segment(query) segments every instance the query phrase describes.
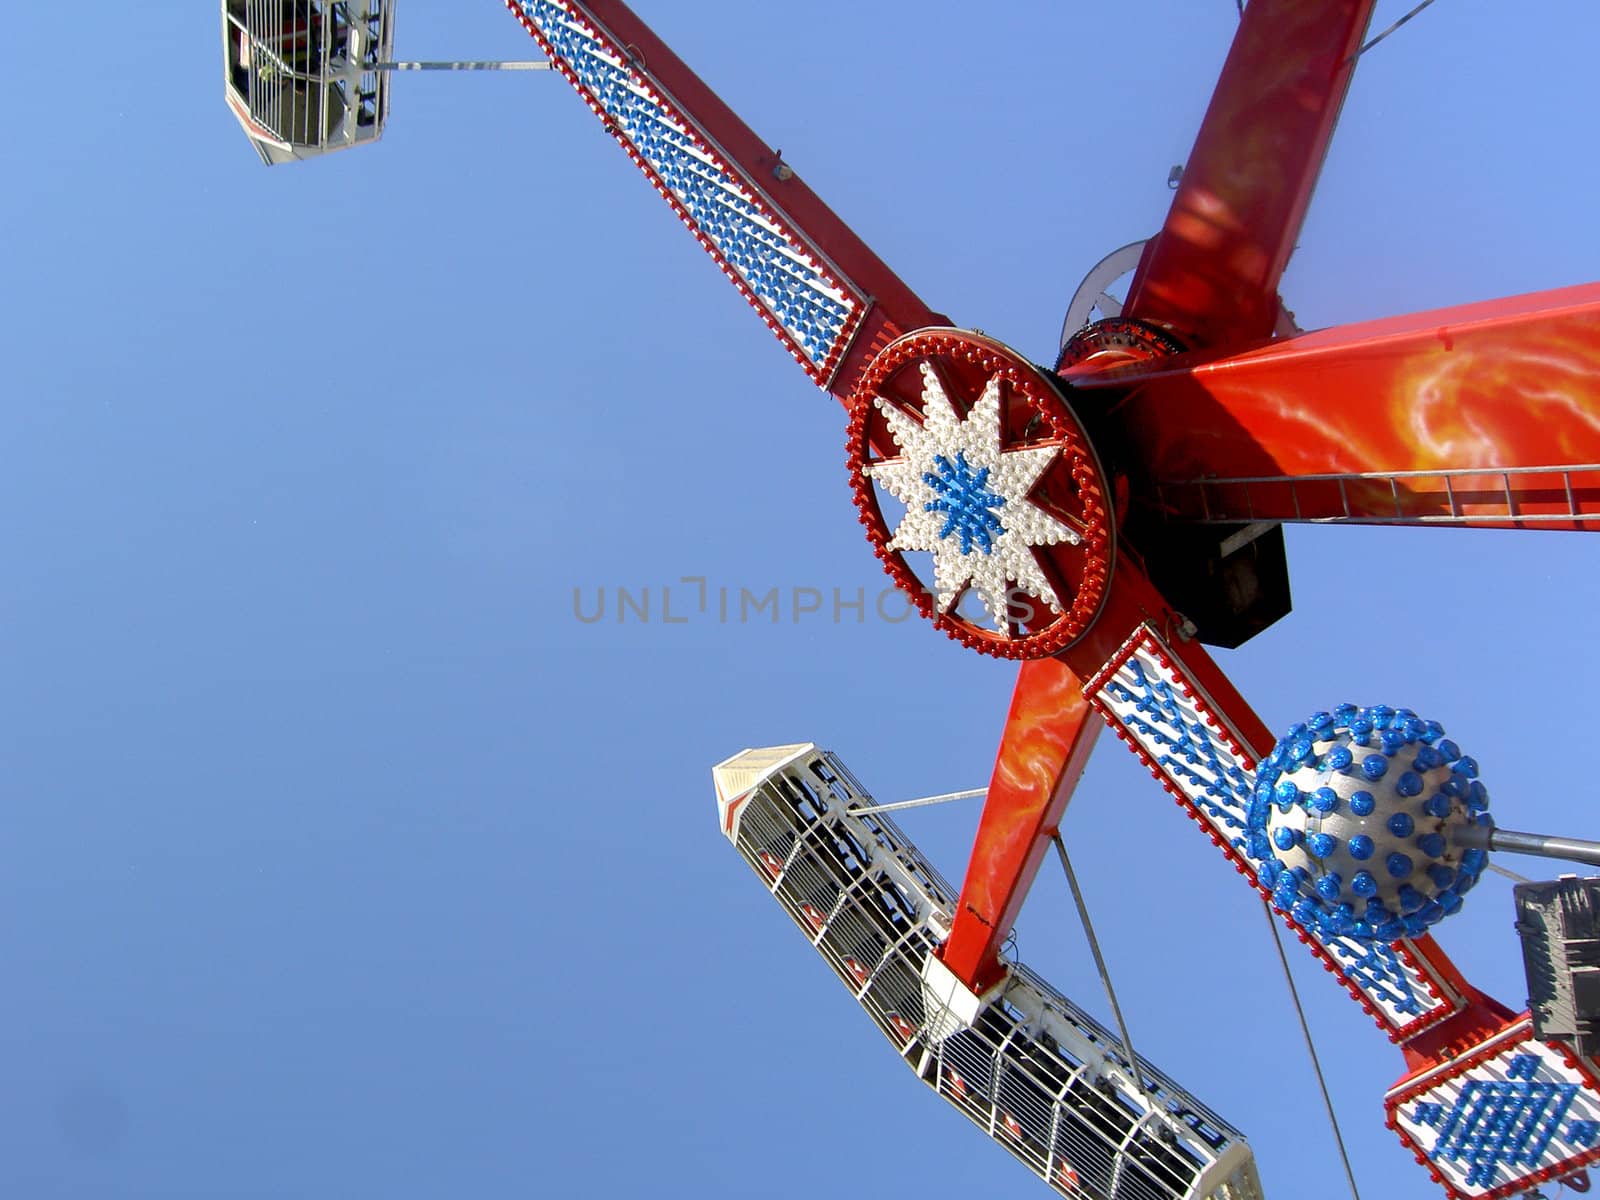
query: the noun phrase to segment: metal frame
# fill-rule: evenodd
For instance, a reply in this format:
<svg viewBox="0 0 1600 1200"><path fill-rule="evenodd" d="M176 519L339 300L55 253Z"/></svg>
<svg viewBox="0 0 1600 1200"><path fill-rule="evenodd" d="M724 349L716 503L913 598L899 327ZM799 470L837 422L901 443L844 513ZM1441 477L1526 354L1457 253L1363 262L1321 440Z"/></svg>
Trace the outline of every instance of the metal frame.
<svg viewBox="0 0 1600 1200"><path fill-rule="evenodd" d="M383 66L393 60L394 0L221 0L225 100L267 165L304 159L378 139L387 123L390 79Z"/></svg>
<svg viewBox="0 0 1600 1200"><path fill-rule="evenodd" d="M1150 1063L1133 1058L1110 1031L1020 963L1008 963L1005 984L971 1023L950 1023L928 991L925 969L949 928L954 892L887 816L862 814L874 800L832 753L807 745L739 754L714 769L728 836L750 867L920 1079L1060 1194L1122 1200L1261 1200L1250 1146L1235 1129Z"/></svg>
<svg viewBox="0 0 1600 1200"><path fill-rule="evenodd" d="M1144 247L1120 313L1118 352L1067 356L1057 365L1066 393L1111 468L1118 552L1099 610L1070 645L1013 645L1022 665L959 898L884 819L845 815L859 850L884 866L870 885L806 874L840 852L809 832L751 862L908 1058L922 1033L901 1028L914 1002L901 979L890 1008L872 1008L892 959L918 977L930 960L978 997L1045 994L1045 986L1003 958L1002 947L1102 725L1110 723L1248 881L1256 879L1232 843L1230 811L1273 737L1192 636L1195 628L1156 586L1186 527L1248 522L1250 535L1292 521L1592 530L1600 520L1600 283L1301 334L1288 323L1278 291L1354 73L1376 0L1254 0L1247 6L1163 227ZM888 268L621 0L508 0L504 2L810 377L846 405L895 339L949 323ZM395 0L248 0L222 0L225 89L230 106L267 163L303 158L378 138L387 116ZM1394 1090L1396 1106L1447 1078L1474 1085L1524 1034L1514 1014L1474 989L1427 937L1384 948L1431 998L1421 1017L1373 996L1384 989L1346 954L1296 929L1403 1048L1411 1075ZM926 913L897 931L873 966L829 950L831 933L848 922L850 886L880 905L913 893ZM1503 1196L1597 1157L1573 1140L1546 1158L1434 1174L1456 1196ZM778 783L724 800L729 835L804 801ZM1177 721L1146 718L1138 680L1166 687ZM1590 1107L1600 1079L1587 1059L1567 1069ZM1389 1112L1407 1145L1424 1147L1431 1125ZM1206 762L1205 772L1169 759L1175 738ZM991 1043L999 1062L1016 1042L1015 1027ZM1081 345L1091 349L1116 331L1097 323ZM1030 1165L1055 1185L1052 1151ZM986 1131L1007 1137L990 1096ZM827 758L844 791L860 793L839 764Z"/></svg>
<svg viewBox="0 0 1600 1200"><path fill-rule="evenodd" d="M938 955L943 967L979 998L1015 977L1001 949L1101 727L1108 720L1226 853L1228 831L1113 700L1114 674L1138 652L1195 706L1197 726L1244 780L1274 743L1269 731L1192 637L1193 627L1151 581L1166 551L1151 528L1247 521L1254 532L1290 520L1591 529L1600 506L1600 284L1304 334L1287 324L1278 290L1339 116L1376 0L1251 0L1161 230L1145 247L1118 320L1130 331L1125 352L1068 359L1060 369L1071 403L1092 414L1091 436L1115 447L1120 552L1099 615L1070 647L1022 665L959 899ZM505 2L814 380L844 402L897 336L944 324L620 0L509 0ZM1387 949L1431 998L1421 1019L1374 998L1369 968L1296 929L1404 1049L1410 1069L1424 1072L1502 1036L1513 1014L1473 989L1427 937ZM790 257L861 306L821 344L809 342L755 282ZM661 128L699 157L775 234L756 252L662 169ZM1467 447L1429 426L1455 418L1488 432ZM831 917L815 904L819 940Z"/></svg>
<svg viewBox="0 0 1600 1200"><path fill-rule="evenodd" d="M1138 653L1195 707L1194 734L1227 755L1242 782L1274 744L1269 731L1195 641L1192 626L1151 581L1168 551L1150 529L1215 522L1349 521L1590 529L1600 506L1600 310L1599 284L1300 335L1287 323L1278 290L1339 116L1376 0L1253 0L1247 7L1163 228L1145 247L1118 320L1134 331L1126 353L1090 355L1061 364L1070 402L1093 414L1090 435L1116 447L1120 552L1099 615L1070 647L1022 666L959 899L938 955L943 967L977 998L1018 979L1001 949L1102 724L1110 721L1226 854L1227 828L1114 700L1115 673ZM913 293L620 0L505 0L513 12L813 379L844 402L897 336L947 323ZM1410 1069L1423 1073L1503 1037L1513 1014L1473 989L1427 937L1387 949L1432 997L1421 1020L1374 998L1367 968L1296 929L1404 1049ZM796 267L849 301L849 315L818 340L778 305L761 280ZM757 245L666 168L687 151L773 235ZM832 897L812 915L790 906L821 947L834 916ZM1487 432L1467 447L1428 425L1454 418ZM1542 1161L1492 1181L1497 1193L1548 1170Z"/></svg>

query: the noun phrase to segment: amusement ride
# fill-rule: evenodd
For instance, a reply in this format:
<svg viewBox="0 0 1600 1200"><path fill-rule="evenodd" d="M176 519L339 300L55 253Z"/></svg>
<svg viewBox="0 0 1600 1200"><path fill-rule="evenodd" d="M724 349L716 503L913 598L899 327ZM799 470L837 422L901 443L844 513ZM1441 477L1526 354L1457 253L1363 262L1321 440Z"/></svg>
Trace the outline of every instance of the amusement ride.
<svg viewBox="0 0 1600 1200"><path fill-rule="evenodd" d="M544 58L527 62L416 63L393 59L394 0L222 0L225 99L266 163L283 163L377 140L388 122L390 73L403 69L554 69L570 84L805 373L844 406L849 488L859 522L889 578L934 628L976 653L1017 661L1017 682L965 874L949 883L833 752L810 743L744 750L713 768L720 829L916 1076L1059 1194L1125 1200L1183 1197L1249 1200L1264 1194L1245 1135L1133 1049L1059 826L1097 736L1106 729L1133 752L1238 877L1398 1049L1402 1074L1383 1097L1385 1123L1450 1197L1495 1200L1559 1184L1586 1191L1600 1140L1600 881L1569 875L1515 889L1530 1008L1519 1013L1471 985L1430 932L1464 907L1497 850L1600 863L1600 845L1499 828L1478 761L1447 732L1448 714L1333 698L1276 733L1250 708L1205 647L1238 647L1290 613L1286 522L1588 531L1600 521L1600 283L1305 332L1278 294L1360 54L1392 30L1371 29L1375 0L1255 0L1241 5L1237 32L1161 230L1096 264L1071 302L1055 357L1041 364L985 332L956 327L895 274L640 18L617 0L505 0ZM1045 860L1059 861L1078 906L1114 1017L1112 1030L1015 958L1006 941Z"/></svg>

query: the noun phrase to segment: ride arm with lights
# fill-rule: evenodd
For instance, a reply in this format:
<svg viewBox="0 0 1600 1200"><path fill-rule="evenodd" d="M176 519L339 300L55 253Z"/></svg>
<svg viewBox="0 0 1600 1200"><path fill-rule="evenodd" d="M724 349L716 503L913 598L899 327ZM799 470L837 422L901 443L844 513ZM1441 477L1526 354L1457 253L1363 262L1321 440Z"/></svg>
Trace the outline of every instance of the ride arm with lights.
<svg viewBox="0 0 1600 1200"><path fill-rule="evenodd" d="M816 384L845 401L863 367L880 348L907 330L945 323L826 206L774 149L767 145L659 39L649 26L618 0L506 0L507 6L760 316Z"/></svg>

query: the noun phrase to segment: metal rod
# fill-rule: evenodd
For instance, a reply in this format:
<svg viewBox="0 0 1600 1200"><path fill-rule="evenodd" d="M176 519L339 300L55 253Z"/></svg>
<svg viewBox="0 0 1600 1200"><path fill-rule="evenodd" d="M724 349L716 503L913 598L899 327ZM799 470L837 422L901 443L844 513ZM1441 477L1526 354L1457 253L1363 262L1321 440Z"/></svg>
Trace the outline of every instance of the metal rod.
<svg viewBox="0 0 1600 1200"><path fill-rule="evenodd" d="M474 71L485 70L530 71L551 69L551 62L546 60L508 61L467 60L463 61L399 61L374 63L369 69L380 71Z"/></svg>
<svg viewBox="0 0 1600 1200"><path fill-rule="evenodd" d="M1134 1077L1134 1083L1150 1109L1154 1111L1154 1102L1145 1089L1142 1067L1135 1050L1080 888L1062 839L1058 831L1052 839L1072 893L1093 956L1109 1001Z"/></svg>
<svg viewBox="0 0 1600 1200"><path fill-rule="evenodd" d="M1370 50L1432 4L1435 0L1423 0L1419 4L1384 30L1369 40L1350 56L1346 61L1356 58Z"/></svg>
<svg viewBox="0 0 1600 1200"><path fill-rule="evenodd" d="M1516 883L1524 884L1532 882L1529 878L1491 862L1485 864L1488 869Z"/></svg>
<svg viewBox="0 0 1600 1200"><path fill-rule="evenodd" d="M1331 1127L1353 1197L1360 1200L1359 1193L1353 1171L1307 1020L1284 948L1280 931L1269 904L1263 899L1263 910L1272 933L1283 974L1297 1012L1302 1032L1320 1089Z"/></svg>
<svg viewBox="0 0 1600 1200"><path fill-rule="evenodd" d="M1600 867L1600 842L1514 831L1485 825L1466 825L1452 831L1452 840L1457 846L1493 851L1500 851L1561 859Z"/></svg>
<svg viewBox="0 0 1600 1200"><path fill-rule="evenodd" d="M1307 473L1298 475L1227 477L1211 476L1193 480L1168 480L1167 483L1268 483L1293 481L1314 482L1344 480L1377 480L1448 477L1486 477L1497 475L1517 477L1542 474L1587 473L1600 473L1600 462L1516 467L1465 467L1434 469L1416 469L1392 471Z"/></svg>
<svg viewBox="0 0 1600 1200"><path fill-rule="evenodd" d="M937 804L952 801L983 797L987 795L987 788L980 788L899 802L849 809L852 815L874 814Z"/></svg>

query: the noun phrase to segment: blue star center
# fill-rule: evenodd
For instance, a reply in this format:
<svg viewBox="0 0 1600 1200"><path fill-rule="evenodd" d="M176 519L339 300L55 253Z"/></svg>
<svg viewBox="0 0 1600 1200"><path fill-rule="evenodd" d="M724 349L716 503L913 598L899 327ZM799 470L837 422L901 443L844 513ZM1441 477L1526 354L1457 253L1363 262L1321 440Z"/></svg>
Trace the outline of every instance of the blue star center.
<svg viewBox="0 0 1600 1200"><path fill-rule="evenodd" d="M958 452L953 463L944 455L935 456L936 472L925 472L921 478L935 494L935 499L924 505L925 511L944 513L945 521L939 537L959 536L962 555L969 554L976 544L985 555L991 553L996 538L1005 532L1004 526L991 510L1005 506L1005 498L986 488L990 470L985 467L973 473L962 452Z"/></svg>

